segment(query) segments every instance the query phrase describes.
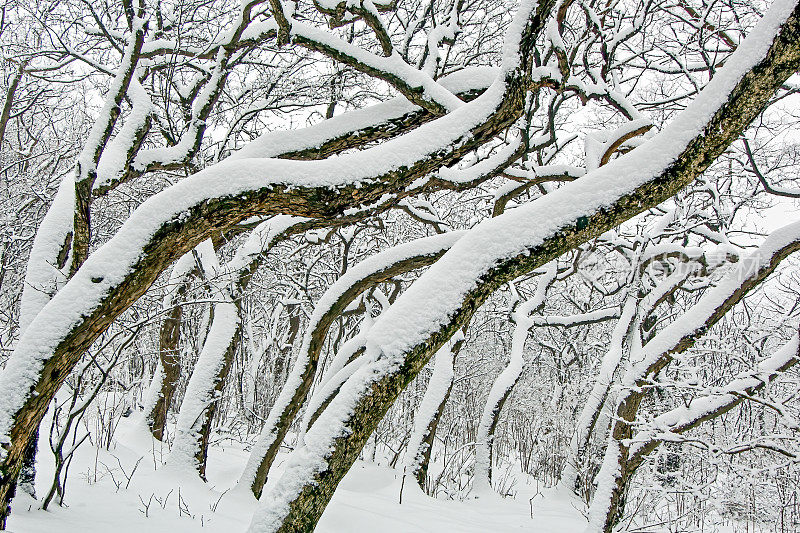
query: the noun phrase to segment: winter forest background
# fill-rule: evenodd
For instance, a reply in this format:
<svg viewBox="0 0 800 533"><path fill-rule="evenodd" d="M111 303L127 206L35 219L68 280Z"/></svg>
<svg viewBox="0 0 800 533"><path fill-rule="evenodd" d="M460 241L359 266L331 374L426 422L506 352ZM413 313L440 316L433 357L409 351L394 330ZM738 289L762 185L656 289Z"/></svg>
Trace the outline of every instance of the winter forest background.
<svg viewBox="0 0 800 533"><path fill-rule="evenodd" d="M16 532L246 531L253 533L306 531L789 532L800 530L800 340L800 271L794 252L800 248L800 144L800 6L793 0L378 0L3 0L0 24L0 528Z"/></svg>

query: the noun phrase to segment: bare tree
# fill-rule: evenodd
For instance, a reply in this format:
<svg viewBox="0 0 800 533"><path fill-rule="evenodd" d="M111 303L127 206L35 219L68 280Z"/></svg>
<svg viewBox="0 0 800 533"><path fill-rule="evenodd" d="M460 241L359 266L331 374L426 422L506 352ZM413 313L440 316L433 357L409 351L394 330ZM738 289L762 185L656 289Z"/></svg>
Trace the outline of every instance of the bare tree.
<svg viewBox="0 0 800 533"><path fill-rule="evenodd" d="M489 392L477 430L475 488L488 490L502 411L524 373L526 344L549 327L578 328L618 319L590 399L577 423L564 480L573 489L581 466L575 460L604 430L603 410L614 411L591 506L591 528L609 532L623 515L625 492L642 460L665 440L662 421L679 416L670 433L681 433L729 410L763 387L746 375L731 382L724 394L703 392L705 410L667 411L664 419L639 429L640 406L654 390L646 386L799 246L794 224L771 236L721 284L706 291L684 317L664 326L658 311L699 270L708 278L723 263L687 247L694 234L712 242L725 222L690 214L680 223L681 246L664 236L675 218L664 215L660 231L614 240L608 233L677 196L702 177L764 111L795 90L787 81L800 68L800 9L793 0L777 0L763 16L719 5L720 21L686 3L668 7L645 0L610 5L589 1L522 1L511 17L502 6L482 6L469 2L298 2L244 0L233 10L224 2L178 2L174 14L141 0L111 7L90 2L69 2L46 8L57 23L36 29L42 37L37 54L14 63L3 109L3 139L28 76L47 71L47 81L96 82L104 89L86 99L99 102L88 134L40 222L32 243L21 293L18 340L0 375L0 522L4 528L23 463L53 397L85 355L97 352L97 340L164 282L164 273L174 264L162 306L161 351L145 408L154 436L163 439L169 404L176 402L181 288L200 257L197 279L209 296L209 328L182 396L170 461L204 475L210 436L235 372L247 319L244 302L256 273L287 266L268 262L274 248L306 238L305 244L281 257L284 263L297 253L315 258L287 280L299 300L280 304L288 310L276 367L288 366L296 338L303 338L285 383L269 375L279 390L239 483L258 496L292 424L302 427L285 472L253 517L250 532L313 530L338 485L396 400L438 351L445 371L467 342L453 335L468 331L481 306L506 287L513 287L511 360ZM622 251L633 274L607 299L615 304L562 316L546 312L550 288L579 271L581 256L601 257L598 247L609 254ZM424 479L440 417L453 387L452 375L443 380L407 452L412 472ZM596 105L605 129L586 136L583 152L576 154L568 124L579 106ZM300 128L255 134L269 115L277 122L283 108L315 109L317 122ZM761 154L746 142L741 159L766 192L790 194L791 189L771 184ZM797 361L792 342L764 367L772 380ZM690 268L645 279L641 272L657 259ZM654 30L659 24L691 40L682 51ZM373 222L375 242L365 246L355 230ZM392 236L384 224L397 214L409 224ZM447 194L451 197L444 217L434 202ZM326 263L326 275L314 280L317 261ZM253 375L262 364L251 352ZM681 91L660 95L670 83ZM572 266L559 267L571 253Z"/></svg>

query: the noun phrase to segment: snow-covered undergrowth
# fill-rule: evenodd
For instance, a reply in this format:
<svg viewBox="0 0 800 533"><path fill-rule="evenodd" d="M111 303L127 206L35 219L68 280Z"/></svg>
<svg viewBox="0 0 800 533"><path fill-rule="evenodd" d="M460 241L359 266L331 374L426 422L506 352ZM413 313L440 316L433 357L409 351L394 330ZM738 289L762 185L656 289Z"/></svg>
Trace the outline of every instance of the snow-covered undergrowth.
<svg viewBox="0 0 800 533"><path fill-rule="evenodd" d="M249 455L240 444L224 441L210 448L208 467L208 483L204 484L190 472L182 473L160 464L167 450L153 440L134 415L121 422L110 450L98 448L87 442L78 450L70 470L64 507L52 504L47 511L40 510L40 503L22 492L15 499L9 530L14 533L99 533L103 532L124 533L156 532L187 533L202 530L229 533L245 531L258 502L246 491L232 489ZM570 499L559 494L547 492L530 499L537 492L535 484L525 485L521 474L515 499L489 497L461 502L431 498L423 493L410 477L403 482L401 471L359 460L345 477L316 530L320 533L369 532L453 532L580 531L586 523ZM45 492L52 479L52 460L45 439L41 439L37 484L38 492ZM278 473L282 470L284 456L275 462Z"/></svg>

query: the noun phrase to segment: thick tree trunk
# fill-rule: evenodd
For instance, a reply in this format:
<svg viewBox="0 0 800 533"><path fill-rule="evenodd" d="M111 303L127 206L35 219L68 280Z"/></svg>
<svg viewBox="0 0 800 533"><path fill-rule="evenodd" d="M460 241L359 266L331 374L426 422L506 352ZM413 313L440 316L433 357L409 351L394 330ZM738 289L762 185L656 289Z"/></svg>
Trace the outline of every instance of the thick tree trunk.
<svg viewBox="0 0 800 533"><path fill-rule="evenodd" d="M179 413L175 431L175 437L167 463L182 468L194 468L204 480L208 442L212 423L233 358L241 329L241 322L237 306L231 301L214 304L210 330L189 381Z"/></svg>
<svg viewBox="0 0 800 533"><path fill-rule="evenodd" d="M545 235L534 238L514 256L509 252L490 266L482 267L474 287L460 297L460 306L448 313L449 320L405 352L403 358L386 370L382 358L361 373L363 379L353 382L347 401L342 400L340 407L349 409L346 417L332 417L325 422L337 425L325 431L338 437L325 438L320 433L314 446L296 450L288 462L286 472L275 488L276 497L265 500L251 522L250 533L297 532L313 530L341 480L357 458L367 439L403 389L425 365L430 357L470 318L477 308L502 284L536 268L674 195L704 171L741 133L763 108L774 93L800 66L800 44L795 37L800 31L800 6L794 5L791 12L779 11L772 17L780 17L781 28L759 25L761 31L778 31L768 51L763 48L759 40L742 43L724 68L747 69L742 72L720 72L698 98L703 97L704 104L714 106L699 112L700 101L691 107L693 114L679 114L668 133L682 129L684 136L670 146L675 152L660 170L650 168L645 176L630 176L639 179L626 191L620 191L614 199L604 199L602 206L561 207L571 218ZM543 206L552 206L553 197L560 199L595 182L588 176L573 187L567 186L524 209L527 215L549 216L553 214L536 210ZM488 232L497 228L488 221L480 226L481 231L455 253L456 258ZM684 135L686 131L697 132L690 138ZM718 98L720 90L726 95L724 100ZM310 469L309 462L319 461ZM648 150L646 145L636 150Z"/></svg>
<svg viewBox="0 0 800 533"><path fill-rule="evenodd" d="M361 294L374 285L406 272L429 265L438 259L459 235L455 234L426 239L431 243L424 246L426 252L411 256L397 255L393 252L388 254L389 261L382 260L380 254L367 261L376 262L375 269L359 276L349 272L327 291L325 295L333 295L334 301L326 302L324 312L315 313L309 324L299 356L267 420L240 479L240 483L248 485L255 496L260 497L270 469L277 455L284 438L306 399L313 384L319 358L328 330L340 313Z"/></svg>
<svg viewBox="0 0 800 533"><path fill-rule="evenodd" d="M32 497L36 498L35 482L36 470L36 461L39 433L39 428L37 428L25 451L23 467L22 468L19 479L20 488Z"/></svg>
<svg viewBox="0 0 800 533"><path fill-rule="evenodd" d="M232 295L226 286L216 290L218 296L226 301L212 306L211 326L189 383L179 415L175 440L169 461L184 466L191 460L201 479L205 480L208 447L213 423L234 359L237 347L242 343L242 324L243 318L241 298L260 262L260 256L253 260L245 260L238 253L228 266L234 269L235 281ZM278 232L264 234L255 230L250 238L265 239L261 244L265 252L280 236L297 224L296 219L287 225L277 224ZM205 266L212 275L221 270L218 265L210 265ZM250 250L244 257L254 254L258 255L256 250ZM207 255L215 254L215 250L206 250ZM216 254L211 259L216 260ZM250 243L249 239L244 248Z"/></svg>
<svg viewBox="0 0 800 533"><path fill-rule="evenodd" d="M159 361L144 401L143 416L154 438L163 441L165 437L166 424L180 376L181 366L181 330L183 318L183 310L181 304L189 288L192 278L201 275L197 260L193 252L182 256L174 265L168 281L166 293L161 307L167 312L159 330Z"/></svg>
<svg viewBox="0 0 800 533"><path fill-rule="evenodd" d="M49 291L64 283L63 275L66 268L66 278L71 278L89 255L91 190L96 174L96 167L103 149L110 138L120 111L120 106L134 73L136 64L146 34L146 25L138 25L129 37L122 63L115 77L106 103L90 134L91 143L85 146L76 163L75 178L65 178L36 235L25 281L34 281L23 294L20 327L20 336L26 330L29 323L50 299ZM39 431L37 426L30 429L21 459L25 464L9 470L16 473L9 481L13 484L19 472L23 472L32 493L35 474L35 465ZM27 62L19 64L18 75L12 80L0 118L0 146L5 134L13 97ZM4 529L8 511L8 504L15 491L15 487L0 487L0 529ZM0 485L5 484L8 473L0 466ZM71 187L74 191L66 191L64 187ZM43 414L32 417L40 420ZM59 246L54 249L55 241Z"/></svg>

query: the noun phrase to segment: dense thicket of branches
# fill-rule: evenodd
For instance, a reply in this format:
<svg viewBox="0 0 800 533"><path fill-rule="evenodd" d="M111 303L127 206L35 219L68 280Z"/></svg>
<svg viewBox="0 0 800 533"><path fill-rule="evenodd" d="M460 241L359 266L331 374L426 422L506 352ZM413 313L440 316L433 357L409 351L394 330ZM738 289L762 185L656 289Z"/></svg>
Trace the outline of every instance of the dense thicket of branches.
<svg viewBox="0 0 800 533"><path fill-rule="evenodd" d="M682 530L732 521L777 525L785 532L800 526L798 453L798 279L790 255L800 247L800 224L787 215L798 186L797 122L800 10L796 1L527 0L511 2L457 0L173 1L6 1L0 14L2 101L0 120L0 363L0 529L5 527L17 488L32 493L40 423L50 411L49 441L59 467L44 506L57 494L61 504L72 453L85 439L108 446L120 417L131 413L161 444L162 460L204 478L208 448L217 439L234 439L251 449L238 485L259 497L282 446L292 447L285 473L263 496L250 531L312 531L343 476L359 456L392 465L430 495L454 498L513 493L515 475L573 492L586 511L589 532L669 523ZM86 416L98 422L82 439L76 424ZM97 397L106 408L91 414Z"/></svg>

